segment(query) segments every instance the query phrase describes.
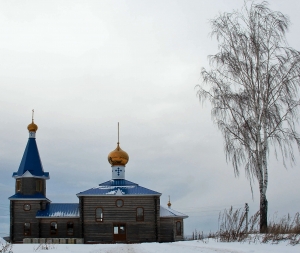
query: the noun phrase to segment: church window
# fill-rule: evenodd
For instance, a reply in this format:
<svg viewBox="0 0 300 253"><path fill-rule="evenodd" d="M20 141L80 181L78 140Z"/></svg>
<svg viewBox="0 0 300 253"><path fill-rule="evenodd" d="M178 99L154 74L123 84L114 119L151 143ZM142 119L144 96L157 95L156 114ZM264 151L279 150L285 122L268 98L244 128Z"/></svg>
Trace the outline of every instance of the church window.
<svg viewBox="0 0 300 253"><path fill-rule="evenodd" d="M27 223L24 223L24 235L26 236L30 236L31 234L31 224L29 222L25 222Z"/></svg>
<svg viewBox="0 0 300 253"><path fill-rule="evenodd" d="M42 192L42 188L43 184L42 186L42 180L37 180L36 183L36 191L38 192Z"/></svg>
<svg viewBox="0 0 300 253"><path fill-rule="evenodd" d="M144 208L140 207L139 206L136 210L136 221L144 221Z"/></svg>
<svg viewBox="0 0 300 253"><path fill-rule="evenodd" d="M181 228L181 221L177 221L176 224L176 235L178 236L182 235Z"/></svg>
<svg viewBox="0 0 300 253"><path fill-rule="evenodd" d="M18 179L16 181L16 191L19 192L21 191L21 181L22 180Z"/></svg>
<svg viewBox="0 0 300 253"><path fill-rule="evenodd" d="M58 226L57 227L57 222L51 222L50 225L50 234L52 235L56 235L57 234L57 230Z"/></svg>
<svg viewBox="0 0 300 253"><path fill-rule="evenodd" d="M117 207L121 207L125 204L124 203L122 199L118 199L117 201L116 199L116 205Z"/></svg>
<svg viewBox="0 0 300 253"><path fill-rule="evenodd" d="M25 211L29 211L31 209L31 205L29 204L24 204L23 208Z"/></svg>
<svg viewBox="0 0 300 253"><path fill-rule="evenodd" d="M103 212L102 208L96 208L96 221L98 221L102 222L103 220Z"/></svg>
<svg viewBox="0 0 300 253"><path fill-rule="evenodd" d="M72 222L67 222L67 235L73 235L74 231L74 223Z"/></svg>

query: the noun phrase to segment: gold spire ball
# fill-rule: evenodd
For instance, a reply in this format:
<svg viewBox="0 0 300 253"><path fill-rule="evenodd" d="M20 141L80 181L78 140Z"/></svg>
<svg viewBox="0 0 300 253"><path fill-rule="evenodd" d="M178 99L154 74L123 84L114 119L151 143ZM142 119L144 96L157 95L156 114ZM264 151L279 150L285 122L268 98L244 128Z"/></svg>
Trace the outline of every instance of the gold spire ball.
<svg viewBox="0 0 300 253"><path fill-rule="evenodd" d="M169 200L167 204L168 208L171 208L170 195L169 196Z"/></svg>
<svg viewBox="0 0 300 253"><path fill-rule="evenodd" d="M119 143L119 122L118 124L118 140L116 149L112 151L108 154L108 161L112 166L117 165L125 166L128 162L129 161L129 157L127 153L120 148Z"/></svg>
<svg viewBox="0 0 300 253"><path fill-rule="evenodd" d="M27 128L29 132L36 132L38 128L38 127L34 122L34 110L32 110L32 123L29 124Z"/></svg>

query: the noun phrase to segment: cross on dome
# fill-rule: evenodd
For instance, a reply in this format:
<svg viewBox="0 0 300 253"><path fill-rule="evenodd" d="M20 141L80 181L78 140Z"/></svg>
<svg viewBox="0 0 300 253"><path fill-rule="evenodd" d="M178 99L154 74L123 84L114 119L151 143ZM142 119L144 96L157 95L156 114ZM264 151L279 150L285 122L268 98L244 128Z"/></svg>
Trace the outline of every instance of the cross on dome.
<svg viewBox="0 0 300 253"><path fill-rule="evenodd" d="M34 108L32 111L32 123L29 124L27 128L29 132L36 132L38 130L38 126L34 123Z"/></svg>
<svg viewBox="0 0 300 253"><path fill-rule="evenodd" d="M113 166L117 165L124 166L128 163L129 159L129 157L127 153L120 148L119 141L119 121L118 123L118 140L116 149L110 152L108 156L108 162Z"/></svg>

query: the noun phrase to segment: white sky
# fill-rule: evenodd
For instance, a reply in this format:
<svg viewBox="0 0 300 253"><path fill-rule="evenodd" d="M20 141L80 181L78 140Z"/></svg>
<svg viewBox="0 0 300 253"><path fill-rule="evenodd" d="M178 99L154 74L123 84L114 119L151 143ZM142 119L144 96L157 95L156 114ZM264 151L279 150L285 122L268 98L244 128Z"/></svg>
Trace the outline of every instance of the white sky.
<svg viewBox="0 0 300 253"><path fill-rule="evenodd" d="M185 222L185 232L190 235L193 229L208 231L217 229L218 211L230 206L241 207L248 201L252 213L258 210L259 196L255 183L253 201L249 185L242 172L240 178L235 178L231 164L227 164L223 150L223 139L217 128L211 121L209 102L202 107L197 100L195 85L200 83L200 69L208 66L207 55L217 52L217 43L209 37L210 28L208 20L214 18L218 13L240 8L242 0L152 1L74 1L0 1L0 116L2 120L0 127L0 191L0 233L9 233L9 202L7 198L14 193L14 179L10 176L18 169L28 138L27 126L31 120L31 109L35 109L35 121L38 126L37 141L44 170L50 172L51 179L47 183L47 196L54 202L77 202L76 193L90 188L111 178L110 166L107 161L107 154L117 146L117 122L120 122L120 141L122 149L128 152L130 160L126 168L126 179L162 193L161 204L166 204L170 194L173 208L190 216ZM300 211L299 157L295 166L285 170L280 161L275 161L272 151L269 164L270 178L268 193L270 218L277 210L280 215ZM299 24L300 1L295 0L271 0L270 9L281 11L289 16L292 22L287 38L290 46L300 50Z"/></svg>

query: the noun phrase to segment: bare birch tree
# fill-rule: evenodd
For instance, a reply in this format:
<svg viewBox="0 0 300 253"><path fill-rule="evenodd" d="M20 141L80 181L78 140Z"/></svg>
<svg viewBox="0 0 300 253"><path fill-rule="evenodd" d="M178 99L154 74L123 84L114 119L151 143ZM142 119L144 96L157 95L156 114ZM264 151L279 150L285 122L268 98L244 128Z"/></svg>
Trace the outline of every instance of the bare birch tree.
<svg viewBox="0 0 300 253"><path fill-rule="evenodd" d="M219 53L209 56L211 70L202 69L201 73L203 80L203 84L198 86L198 94L200 101L210 100L212 107L212 118L223 134L225 146L226 160L232 162L235 173L238 177L241 168L245 169L246 176L250 181L252 191L252 180L257 179L260 193L260 232L267 232L267 217L268 205L266 194L268 183L268 158L270 147L274 148L276 156L278 151L282 156L284 167L288 159L294 163L293 142L300 148L300 139L295 127L299 117L300 52L288 46L285 37L289 24L288 17L279 12L270 10L266 1L259 4L247 1L241 10L228 13L221 14L215 19L211 21L212 31L211 35L216 38L219 44Z"/></svg>

